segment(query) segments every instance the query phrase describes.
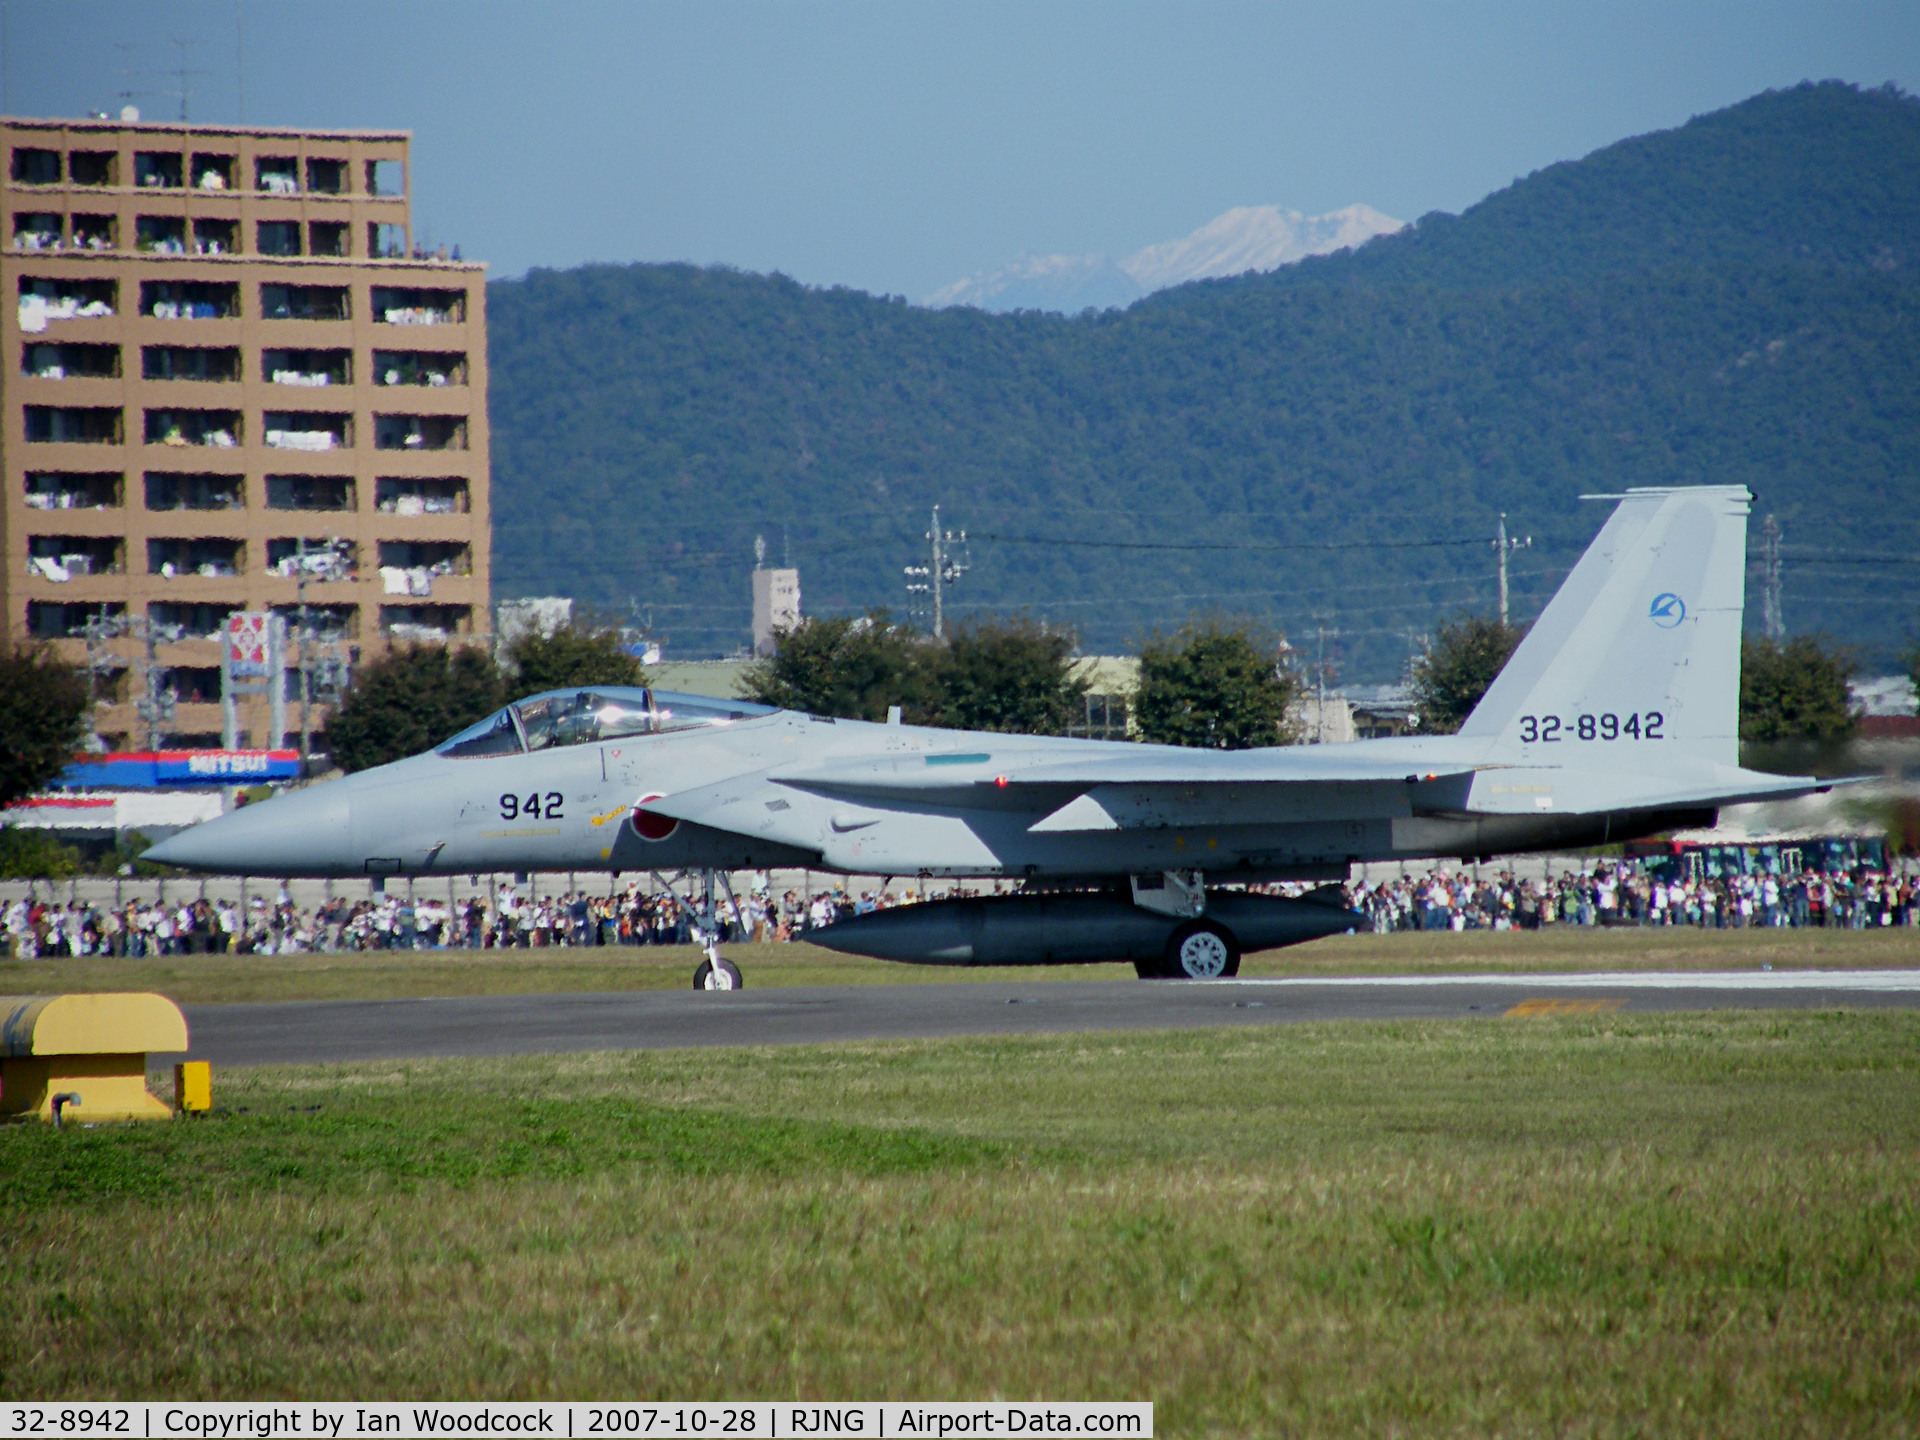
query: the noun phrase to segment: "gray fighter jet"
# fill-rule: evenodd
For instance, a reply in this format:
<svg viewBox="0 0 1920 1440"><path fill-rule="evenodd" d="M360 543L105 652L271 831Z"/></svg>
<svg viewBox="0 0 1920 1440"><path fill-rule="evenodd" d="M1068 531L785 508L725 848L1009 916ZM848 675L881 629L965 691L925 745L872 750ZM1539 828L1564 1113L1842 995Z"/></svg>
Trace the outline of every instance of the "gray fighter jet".
<svg viewBox="0 0 1920 1440"><path fill-rule="evenodd" d="M843 951L909 962L962 965L1132 960L1142 976L1233 976L1242 953L1345 931L1359 922L1334 889L1290 900L1225 887L1268 880L1344 881L1357 861L1461 858L1587 846L1713 822L1717 806L1814 792L1823 782L1742 770L1737 759L1737 709L1749 493L1742 487L1631 489L1620 503L1459 733L1231 752L853 722L729 701L606 686L542 694L514 703L427 753L241 809L165 840L147 858L205 871L288 876L414 876L499 871L673 872L701 883L699 910L708 950L695 985L732 989L740 975L714 946L716 889L729 870L795 866L840 873L1019 880L1017 893L937 901L855 917L808 937Z"/></svg>

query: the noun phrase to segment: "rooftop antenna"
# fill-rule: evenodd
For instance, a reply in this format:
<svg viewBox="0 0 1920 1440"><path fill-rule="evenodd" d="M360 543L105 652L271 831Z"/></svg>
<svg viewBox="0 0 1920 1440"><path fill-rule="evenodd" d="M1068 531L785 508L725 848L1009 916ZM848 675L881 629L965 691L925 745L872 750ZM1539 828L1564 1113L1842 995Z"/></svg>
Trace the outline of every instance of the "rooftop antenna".
<svg viewBox="0 0 1920 1440"><path fill-rule="evenodd" d="M766 568L766 556L767 548L764 536L756 535L754 543L755 569L761 570Z"/></svg>
<svg viewBox="0 0 1920 1440"><path fill-rule="evenodd" d="M243 0L236 0L235 7L236 73L236 123L245 125L244 50Z"/></svg>
<svg viewBox="0 0 1920 1440"><path fill-rule="evenodd" d="M172 42L179 53L179 63L170 73L178 79L177 95L179 102L179 121L185 122L189 121L189 103L195 92L189 86L189 78L202 75L206 72L188 66L188 50L195 42L189 39L175 38Z"/></svg>
<svg viewBox="0 0 1920 1440"><path fill-rule="evenodd" d="M139 119L135 101L145 94L134 88L136 72L132 62L137 47L129 42L116 42L114 47L119 54L121 62L120 67L123 85L116 97L122 102L120 118L125 122Z"/></svg>

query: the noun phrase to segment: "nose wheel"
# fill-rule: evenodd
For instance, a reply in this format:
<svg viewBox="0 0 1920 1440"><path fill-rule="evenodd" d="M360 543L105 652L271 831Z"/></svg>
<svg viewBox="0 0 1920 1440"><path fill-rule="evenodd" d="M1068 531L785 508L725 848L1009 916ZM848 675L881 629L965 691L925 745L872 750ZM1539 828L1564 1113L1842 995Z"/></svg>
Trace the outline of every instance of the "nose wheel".
<svg viewBox="0 0 1920 1440"><path fill-rule="evenodd" d="M743 986L743 979L739 968L730 961L713 953L696 968L693 978L693 987L697 990L740 990Z"/></svg>
<svg viewBox="0 0 1920 1440"><path fill-rule="evenodd" d="M716 904L715 871L703 871L703 903L695 926L707 953L693 975L693 989L709 991L730 991L742 989L744 983L740 969L719 953L721 927ZM728 900L732 901L731 888L727 887ZM720 886L726 886L725 878L720 877ZM737 901L733 906L738 917Z"/></svg>

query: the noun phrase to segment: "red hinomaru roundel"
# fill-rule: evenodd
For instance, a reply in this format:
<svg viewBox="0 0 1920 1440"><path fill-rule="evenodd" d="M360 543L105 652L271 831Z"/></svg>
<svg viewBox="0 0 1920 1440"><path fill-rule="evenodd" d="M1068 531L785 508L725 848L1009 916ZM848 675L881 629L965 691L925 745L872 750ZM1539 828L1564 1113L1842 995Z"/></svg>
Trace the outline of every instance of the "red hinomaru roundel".
<svg viewBox="0 0 1920 1440"><path fill-rule="evenodd" d="M631 821L636 833L645 841L662 841L673 834L679 823L676 818L656 814L646 810L644 806L653 801L665 798L662 794L655 793L642 796L632 812Z"/></svg>

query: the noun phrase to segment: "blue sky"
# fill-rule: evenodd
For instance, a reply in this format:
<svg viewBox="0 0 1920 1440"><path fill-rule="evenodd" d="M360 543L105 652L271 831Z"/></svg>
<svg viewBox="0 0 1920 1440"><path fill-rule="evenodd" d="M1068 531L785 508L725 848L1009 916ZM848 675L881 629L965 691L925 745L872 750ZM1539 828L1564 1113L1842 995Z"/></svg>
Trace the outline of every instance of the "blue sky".
<svg viewBox="0 0 1920 1440"><path fill-rule="evenodd" d="M1446 3L1442 0L1371 0L1333 5L1017 3L429 3L5 0L5 108L17 115L81 115L134 100L148 116L177 117L180 64L192 69L190 117L219 123L238 119L236 28L244 35L246 120L263 124L403 127L415 132L415 230L493 264L495 276L592 261L694 260L920 298L948 281L1031 252L1124 252L1187 232L1232 205L1277 204L1315 213L1359 201L1404 218L1462 208L1528 171L1806 77L1920 88L1920 5L1905 3Z"/></svg>

